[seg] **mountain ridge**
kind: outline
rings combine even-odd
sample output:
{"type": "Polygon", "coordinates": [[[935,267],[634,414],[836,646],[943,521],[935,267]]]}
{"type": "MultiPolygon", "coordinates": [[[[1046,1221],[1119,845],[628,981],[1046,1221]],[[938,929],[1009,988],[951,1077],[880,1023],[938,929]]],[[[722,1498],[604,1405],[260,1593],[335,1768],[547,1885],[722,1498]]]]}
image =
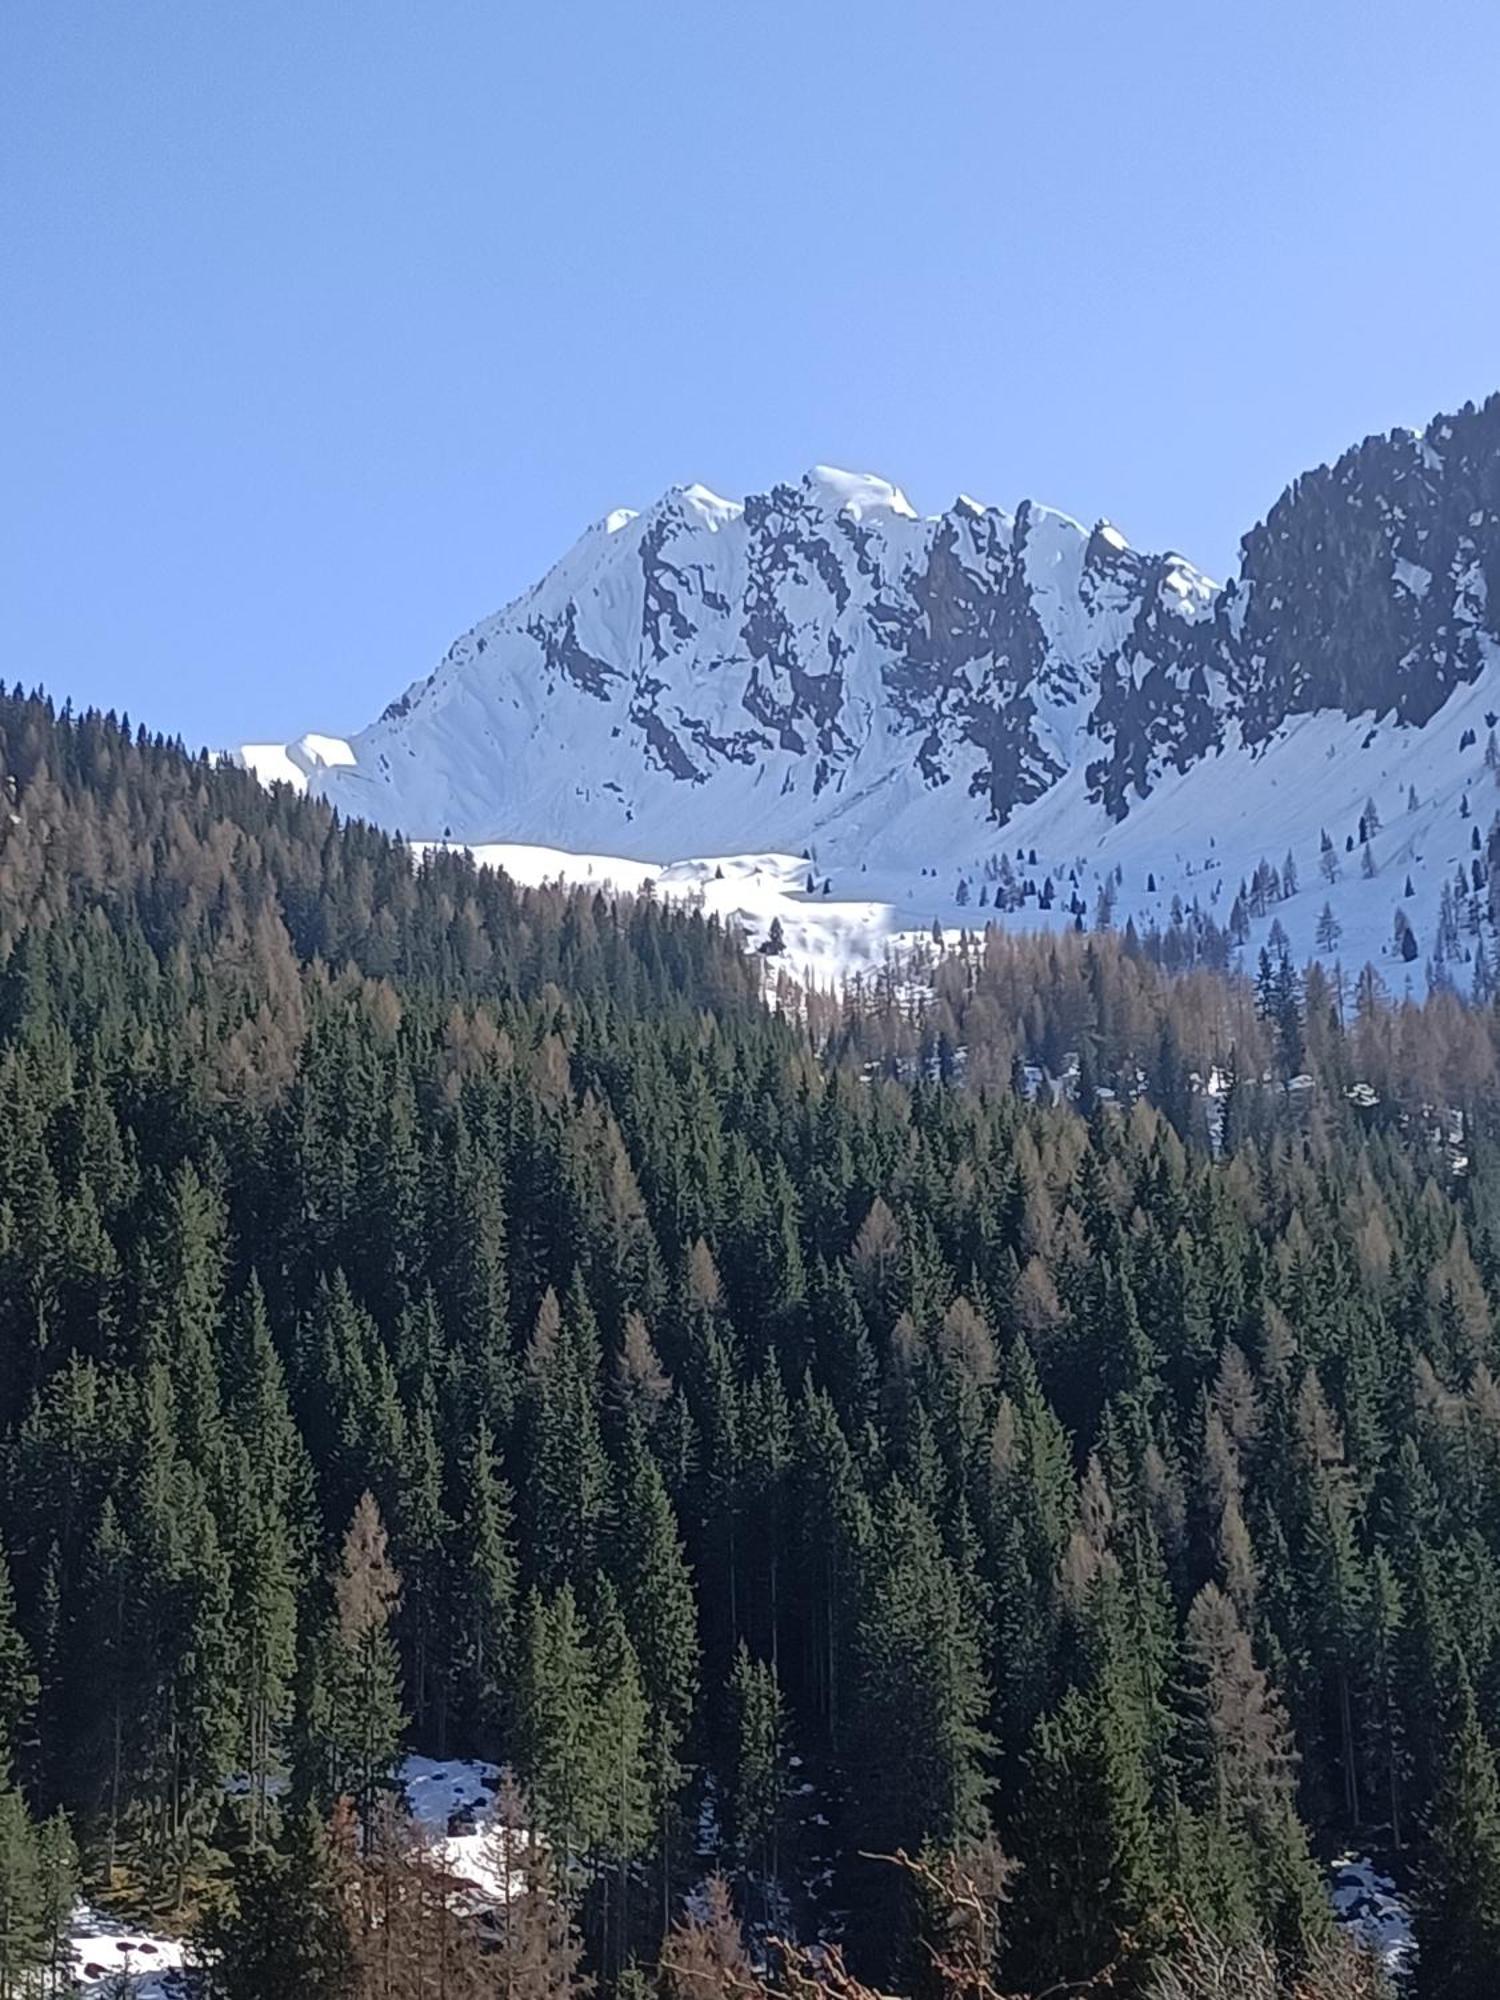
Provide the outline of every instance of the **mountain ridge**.
{"type": "MultiPolygon", "coordinates": [[[[1443,885],[1424,850],[1465,840],[1433,822],[1431,800],[1467,819],[1482,739],[1500,705],[1500,395],[1414,430],[1380,433],[1295,480],[1242,540],[1239,569],[1220,587],[1176,551],[1139,551],[1105,518],[1093,526],[1029,500],[1008,511],[961,496],[944,512],[922,516],[889,480],[824,467],[736,502],[698,486],[673,487],[645,511],[606,514],[530,589],[456,640],[442,661],[354,737],[244,746],[244,761],[411,837],[468,844],[517,842],[654,863],[712,854],[806,854],[829,874],[951,880],[945,924],[1012,853],[1041,872],[984,907],[1042,921],[1093,909],[1111,871],[1120,920],[1168,922],[1172,895],[1227,927],[1236,884],[1293,836],[1309,844],[1293,871],[1310,883],[1328,842],[1351,843],[1368,786],[1430,799],[1402,846],[1403,893],[1432,929],[1443,885]],[[1447,704],[1464,710],[1452,746],[1430,734],[1447,704]],[[1201,878],[1219,875],[1210,911],[1201,878]]],[[[1392,920],[1358,916],[1367,951],[1392,920]]],[[[1352,900],[1342,869],[1324,878],[1335,903],[1352,900]]],[[[1293,941],[1308,954],[1321,950],[1309,915],[1293,941]]],[[[1257,916],[1234,926],[1251,942],[1257,916]]]]}
{"type": "MultiPolygon", "coordinates": [[[[803,772],[777,768],[778,792],[847,793],[850,773],[888,730],[916,763],[925,785],[959,780],[998,819],[1037,796],[1068,766],[1079,720],[1074,714],[1112,654],[1165,613],[1190,621],[1210,602],[1215,587],[1182,557],[1141,555],[1106,521],[1089,530],[1069,516],[1026,500],[1012,513],[961,497],[944,513],[919,518],[899,489],[873,477],[820,469],[737,503],[698,487],[674,487],[641,514],[619,510],[595,523],[539,582],[457,640],[433,674],[413,683],[354,739],[304,738],[286,749],[291,769],[275,769],[276,746],[245,746],[245,759],[268,775],[300,776],[350,809],[422,836],[563,838],[619,834],[641,816],[620,777],[627,753],[612,749],[596,781],[618,799],[604,827],[514,804],[493,769],[473,775],[453,742],[442,745],[438,785],[416,786],[393,754],[396,739],[440,735],[437,718],[456,702],[496,752],[513,750],[517,725],[535,730],[537,689],[568,702],[579,696],[610,711],[610,744],[629,733],[646,772],[702,787],[736,766],[811,758],[803,772]]],[[[767,827],[745,828],[744,845],[763,844],[767,827]]]]}

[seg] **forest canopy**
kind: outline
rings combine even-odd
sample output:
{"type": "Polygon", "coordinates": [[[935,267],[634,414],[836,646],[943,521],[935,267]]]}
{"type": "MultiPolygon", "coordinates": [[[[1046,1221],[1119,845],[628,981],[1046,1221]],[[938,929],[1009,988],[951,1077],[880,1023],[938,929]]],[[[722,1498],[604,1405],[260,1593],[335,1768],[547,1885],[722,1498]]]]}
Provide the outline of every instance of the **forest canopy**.
{"type": "Polygon", "coordinates": [[[999,1992],[1115,1973],[1115,1991],[1155,1992],[1212,1939],[1288,1981],[1332,1976],[1323,1858],[1354,1841],[1400,1858],[1419,1901],[1422,1995],[1478,1995],[1500,1951],[1500,1387],[1494,1014],[1439,991],[1421,1005],[1285,964],[1174,975],[1121,935],[987,936],[860,993],[769,1009],[739,941],[693,911],[514,884],[448,853],[417,862],[402,843],[107,716],[75,716],[17,692],[0,700],[0,1894],[0,1992],[49,1960],[72,1883],[212,1943],[225,1992],[385,1993],[360,1943],[414,1910],[428,1963],[452,1948],[450,1899],[421,1896],[394,1782],[404,1752],[504,1762],[532,1833],[527,1918],[485,1933],[473,1974],[510,1993],[679,1982],[684,1951],[735,1991],[727,1933],[841,1934],[854,1973],[909,1990],[931,1976],[941,1923],[896,1852],[992,1885],[982,1971],[999,1992]],[[804,1787],[829,1828],[826,1880],[810,1864],[804,1787]],[[683,1897],[717,1870],[719,1907],[685,1920],[683,1897]]]}

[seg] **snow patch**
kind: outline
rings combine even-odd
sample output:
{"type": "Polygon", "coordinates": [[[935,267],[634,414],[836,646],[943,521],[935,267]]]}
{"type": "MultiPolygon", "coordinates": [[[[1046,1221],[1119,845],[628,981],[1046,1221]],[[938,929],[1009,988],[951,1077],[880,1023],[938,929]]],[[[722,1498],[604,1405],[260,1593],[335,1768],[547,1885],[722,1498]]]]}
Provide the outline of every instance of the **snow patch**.
{"type": "Polygon", "coordinates": [[[183,1975],[186,1962],[183,1941],[130,1926],[82,1902],[75,1905],[68,1933],[68,1969],[78,1991],[87,1996],[112,1996],[121,1990],[122,1975],[129,1975],[133,1982],[128,1989],[133,2000],[179,2000],[189,1990],[183,1975]]]}
{"type": "MultiPolygon", "coordinates": [[[[483,1901],[514,1900],[524,1893],[528,1885],[518,1872],[506,1883],[501,1880],[494,1836],[496,1800],[502,1774],[499,1766],[479,1760],[452,1759],[440,1760],[411,1755],[403,1761],[398,1775],[410,1813],[432,1836],[434,1861],[457,1883],[465,1884],[483,1901]]],[[[516,1855],[523,1856],[530,1836],[522,1834],[516,1844],[516,1855]]]]}
{"type": "Polygon", "coordinates": [[[1398,1984],[1404,1984],[1416,1969],[1418,1951],[1410,1912],[1391,1878],[1378,1871],[1368,1856],[1349,1855],[1339,1858],[1332,1871],[1330,1896],[1339,1924],[1359,1943],[1371,1951],[1386,1971],[1398,1984]]]}
{"type": "Polygon", "coordinates": [[[847,513],[855,521],[891,514],[911,522],[919,519],[916,511],[899,488],[874,474],[850,472],[826,465],[816,465],[804,476],[804,487],[815,502],[833,512],[847,513]]]}

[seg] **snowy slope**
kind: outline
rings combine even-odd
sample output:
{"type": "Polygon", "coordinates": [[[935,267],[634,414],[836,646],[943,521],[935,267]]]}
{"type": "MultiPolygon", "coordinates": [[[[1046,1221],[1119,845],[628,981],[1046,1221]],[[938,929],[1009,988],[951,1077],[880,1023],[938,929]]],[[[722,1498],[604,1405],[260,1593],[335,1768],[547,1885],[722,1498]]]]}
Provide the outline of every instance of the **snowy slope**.
{"type": "Polygon", "coordinates": [[[1201,948],[1255,952],[1281,928],[1295,956],[1388,963],[1395,983],[1434,975],[1471,986],[1481,937],[1492,961],[1485,840],[1498,802],[1486,752],[1500,701],[1500,398],[1427,427],[1374,438],[1294,485],[1244,541],[1241,569],[1222,591],[1180,556],[1139,554],[1105,521],[1093,528],[1025,501],[1012,513],[961,498],[943,514],[921,517],[893,484],[825,467],[738,503],[696,486],[674,489],[644,513],[610,513],[531,591],[457,641],[442,662],[361,732],[245,746],[239,754],[266,781],[282,780],[419,840],[467,844],[518,872],[659,886],[739,921],[753,943],[780,917],[794,971],[837,979],[911,930],[1131,919],[1141,931],[1182,922],[1201,948]]]}
{"type": "Polygon", "coordinates": [[[798,483],[734,504],[696,487],[673,490],[645,514],[615,513],[591,530],[535,589],[458,640],[438,669],[356,736],[243,746],[242,758],[263,776],[309,787],[347,810],[424,838],[529,841],[647,859],[689,851],[700,828],[726,851],[793,850],[833,831],[850,847],[897,819],[914,827],[1003,812],[1053,784],[1103,725],[1094,714],[1105,671],[1119,667],[1140,626],[1161,623],[1185,629],[1211,606],[1214,587],[1178,557],[1139,557],[1105,524],[1091,534],[1067,517],[1024,504],[1015,516],[961,499],[947,514],[920,520],[897,489],[873,478],[817,468],[798,483]]]}

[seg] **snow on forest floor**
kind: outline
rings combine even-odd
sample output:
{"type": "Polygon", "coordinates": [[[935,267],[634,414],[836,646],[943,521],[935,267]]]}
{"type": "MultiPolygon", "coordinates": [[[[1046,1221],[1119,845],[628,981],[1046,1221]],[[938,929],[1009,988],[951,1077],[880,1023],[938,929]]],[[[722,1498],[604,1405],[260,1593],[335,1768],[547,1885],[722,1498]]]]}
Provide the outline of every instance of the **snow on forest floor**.
{"type": "Polygon", "coordinates": [[[498,1766],[479,1760],[433,1759],[413,1755],[404,1760],[399,1774],[410,1812],[434,1839],[434,1855],[455,1879],[470,1883],[485,1896],[499,1896],[500,1885],[490,1850],[494,1806],[501,1774],[498,1766]]]}
{"type": "Polygon", "coordinates": [[[414,1755],[404,1759],[399,1776],[413,1819],[428,1829],[444,1835],[456,1821],[472,1821],[476,1829],[488,1824],[500,1778],[499,1766],[479,1760],[437,1760],[414,1755]]]}
{"type": "MultiPolygon", "coordinates": [[[[411,1755],[400,1765],[400,1780],[411,1815],[434,1839],[436,1855],[456,1880],[470,1883],[485,1896],[498,1895],[499,1883],[488,1847],[500,1772],[497,1766],[478,1760],[437,1760],[411,1755]]],[[[185,1941],[136,1926],[81,1901],[75,1907],[68,1935],[68,1964],[78,1991],[90,2000],[113,2000],[121,1991],[121,1974],[131,1976],[130,2000],[184,2000],[196,1990],[193,1973],[185,1968],[185,1941]]]]}
{"type": "Polygon", "coordinates": [[[68,1936],[70,1973],[79,1991],[86,1996],[114,1996],[120,1992],[121,1973],[131,1975],[134,1983],[128,1988],[133,2000],[178,2000],[190,1991],[190,1975],[184,1975],[184,1941],[136,1928],[81,1902],[74,1909],[68,1936]]]}
{"type": "MultiPolygon", "coordinates": [[[[469,1883],[485,1897],[499,1896],[500,1888],[490,1847],[501,1770],[483,1760],[434,1759],[413,1755],[400,1766],[400,1780],[411,1815],[434,1838],[436,1854],[456,1879],[469,1883]]],[[[69,1932],[69,1966],[78,1991],[92,2000],[119,1994],[121,1973],[132,1977],[131,2000],[185,2000],[194,1990],[193,1974],[185,1968],[184,1941],[134,1926],[79,1901],[69,1932]]],[[[1357,1941],[1370,1948],[1399,1987],[1405,1985],[1415,1968],[1417,1952],[1410,1912],[1391,1879],[1367,1857],[1351,1852],[1336,1859],[1329,1873],[1329,1893],[1339,1924],[1357,1941]]],[[[825,1906],[833,1875],[832,1855],[826,1851],[827,1815],[820,1795],[798,1767],[794,1792],[802,1846],[813,1871],[800,1883],[801,1916],[820,1937],[838,1936],[842,1917],[825,1906]]],[[[719,1829],[711,1793],[705,1795],[698,1831],[699,1854],[708,1862],[719,1853],[719,1829]]],[[[777,1908],[782,1921],[792,1912],[777,1908]]]]}
{"type": "MultiPolygon", "coordinates": [[[[470,1884],[483,1899],[512,1900],[525,1892],[526,1883],[513,1873],[509,1884],[501,1884],[494,1841],[495,1809],[502,1776],[501,1767],[479,1760],[438,1760],[412,1755],[400,1766],[400,1779],[412,1817],[434,1837],[434,1856],[455,1880],[470,1884]]],[[[518,1835],[514,1852],[524,1856],[529,1835],[518,1835]]]]}
{"type": "Polygon", "coordinates": [[[1411,1915],[1393,1880],[1378,1870],[1369,1857],[1351,1853],[1337,1859],[1331,1871],[1330,1896],[1340,1925],[1358,1942],[1371,1949],[1387,1973],[1399,1984],[1404,1984],[1415,1970],[1417,1951],[1411,1915]]]}

